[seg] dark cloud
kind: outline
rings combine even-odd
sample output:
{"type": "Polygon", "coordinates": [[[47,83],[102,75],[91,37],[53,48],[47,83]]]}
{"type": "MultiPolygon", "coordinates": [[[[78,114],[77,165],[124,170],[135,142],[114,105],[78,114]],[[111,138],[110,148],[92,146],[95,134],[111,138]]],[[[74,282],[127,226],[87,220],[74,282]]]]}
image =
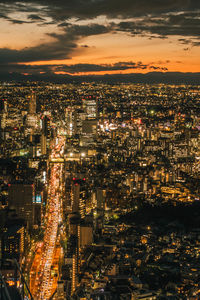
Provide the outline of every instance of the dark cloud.
{"type": "Polygon", "coordinates": [[[0,4],[0,17],[3,17],[9,21],[13,23],[17,23],[18,20],[20,23],[21,24],[29,22],[26,20],[21,20],[13,19],[12,16],[13,13],[25,13],[36,14],[39,16],[41,13],[41,9],[39,9],[39,6],[33,1],[25,3],[24,1],[11,1],[7,0],[9,1],[1,1],[0,4]]]}
{"type": "Polygon", "coordinates": [[[158,17],[159,16],[146,16],[141,18],[137,18],[133,21],[123,21],[117,24],[112,23],[112,30],[116,29],[116,32],[120,31],[121,32],[125,32],[133,36],[137,35],[144,36],[148,37],[150,39],[157,38],[161,39],[165,39],[171,36],[176,36],[183,37],[178,39],[179,42],[183,44],[189,44],[192,46],[200,46],[200,34],[199,36],[200,28],[200,23],[199,12],[182,12],[178,14],[166,13],[168,14],[162,14],[158,17]]]}
{"type": "Polygon", "coordinates": [[[3,64],[0,65],[1,72],[10,73],[16,73],[34,75],[38,75],[42,73],[49,74],[47,75],[58,73],[63,73],[72,74],[92,72],[96,72],[96,73],[104,71],[104,72],[113,71],[122,71],[134,69],[142,70],[147,69],[163,71],[167,71],[167,68],[165,67],[156,66],[151,64],[144,64],[141,62],[135,62],[129,61],[131,62],[119,62],[112,64],[82,64],[66,65],[60,64],[62,65],[33,65],[15,64],[11,64],[7,65],[3,64]]]}
{"type": "MultiPolygon", "coordinates": [[[[4,6],[1,2],[0,5],[0,10],[5,11],[2,13],[0,13],[0,18],[5,19],[11,23],[14,24],[21,24],[37,22],[41,21],[44,22],[45,20],[44,18],[40,17],[41,16],[35,14],[31,14],[27,16],[27,20],[16,19],[16,18],[11,17],[11,14],[16,11],[15,10],[16,6],[15,5],[7,6],[9,5],[4,6]]],[[[26,6],[24,5],[18,4],[17,7],[18,8],[17,10],[21,12],[27,12],[26,10],[26,6]]],[[[34,12],[38,10],[33,8],[35,7],[31,8],[31,12],[33,9],[33,13],[34,12]]]]}
{"type": "Polygon", "coordinates": [[[200,40],[198,41],[192,41],[191,45],[196,47],[199,46],[200,46],[200,40]]]}
{"type": "Polygon", "coordinates": [[[121,31],[127,32],[133,35],[142,34],[144,33],[149,34],[153,37],[152,34],[162,38],[173,35],[180,36],[184,36],[199,37],[200,27],[200,21],[199,14],[195,12],[180,13],[176,15],[168,14],[164,14],[157,17],[145,17],[139,20],[133,21],[135,22],[129,21],[120,22],[120,23],[116,25],[116,30],[121,31]]]}
{"type": "Polygon", "coordinates": [[[35,21],[44,21],[45,19],[35,14],[30,14],[30,16],[29,14],[27,18],[30,20],[35,21]]]}
{"type": "Polygon", "coordinates": [[[69,57],[69,53],[75,48],[76,48],[76,43],[75,43],[73,38],[69,36],[68,37],[66,36],[61,46],[61,38],[55,42],[47,43],[39,45],[40,46],[26,48],[19,50],[10,49],[6,48],[0,48],[0,63],[2,64],[6,64],[22,62],[39,61],[43,60],[64,59],[68,57],[69,57]]]}
{"type": "Polygon", "coordinates": [[[69,26],[70,25],[72,24],[68,22],[61,22],[63,23],[59,23],[58,26],[59,27],[64,27],[65,28],[69,26]]]}
{"type": "MultiPolygon", "coordinates": [[[[71,1],[67,0],[53,0],[49,1],[45,0],[31,0],[30,5],[21,0],[16,1],[10,0],[4,0],[0,3],[5,6],[6,4],[6,8],[15,9],[15,11],[26,11],[31,12],[31,5],[35,9],[39,6],[43,7],[42,12],[51,17],[55,20],[60,21],[68,19],[72,17],[84,19],[96,17],[100,15],[105,15],[109,17],[120,17],[125,18],[137,16],[143,16],[149,14],[159,14],[164,12],[175,11],[179,11],[192,10],[200,8],[199,0],[169,0],[165,1],[161,0],[122,0],[76,0],[71,1]]],[[[42,11],[38,8],[38,12],[42,11]]]]}
{"type": "MultiPolygon", "coordinates": [[[[119,71],[133,69],[144,69],[153,68],[153,66],[150,66],[141,62],[136,62],[138,63],[132,62],[116,62],[118,63],[110,64],[84,64],[66,65],[56,66],[55,69],[56,72],[66,72],[71,74],[83,72],[87,72],[114,71],[119,71]]],[[[158,67],[158,69],[163,69],[159,67],[158,67]]]]}
{"type": "Polygon", "coordinates": [[[77,47],[77,41],[82,37],[101,34],[110,31],[107,27],[97,24],[92,24],[83,26],[77,25],[71,25],[66,28],[63,33],[57,34],[59,33],[51,33],[47,34],[51,37],[54,38],[54,42],[44,43],[33,47],[29,47],[19,50],[4,48],[0,48],[0,63],[5,64],[25,62],[35,61],[60,60],[65,59],[70,57],[71,52],[77,47]]]}
{"type": "Polygon", "coordinates": [[[14,24],[19,24],[30,23],[27,21],[22,20],[14,19],[10,17],[5,13],[0,13],[0,19],[4,19],[14,24]]]}
{"type": "MultiPolygon", "coordinates": [[[[47,73],[58,72],[67,72],[71,74],[82,72],[117,71],[131,69],[138,69],[167,70],[165,66],[147,65],[141,63],[127,62],[121,62],[114,64],[99,65],[91,64],[84,64],[65,66],[62,65],[56,66],[52,70],[52,66],[32,67],[19,66],[17,63],[22,63],[53,60],[60,60],[70,58],[71,54],[78,46],[78,42],[83,37],[108,33],[123,32],[132,36],[136,35],[145,36],[151,39],[154,38],[165,39],[170,36],[179,36],[179,42],[185,45],[196,46],[200,46],[199,34],[200,30],[200,19],[199,17],[200,1],[194,0],[170,0],[166,1],[160,0],[75,0],[53,0],[49,1],[45,0],[32,0],[31,2],[7,0],[3,0],[0,4],[0,18],[5,19],[14,24],[36,23],[40,26],[47,26],[50,24],[56,24],[63,31],[60,33],[51,33],[47,35],[54,39],[52,42],[46,42],[36,46],[24,48],[19,50],[4,48],[0,48],[0,60],[1,68],[10,72],[15,70],[19,72],[32,72],[36,73],[41,72],[47,73]],[[115,23],[110,21],[105,25],[96,24],[82,25],[72,24],[72,18],[76,20],[88,20],[101,15],[107,16],[107,18],[121,18],[115,23]],[[23,12],[27,14],[26,20],[18,20],[11,15],[14,13],[23,12]],[[126,19],[132,17],[132,21],[126,19]]],[[[87,45],[82,45],[81,48],[87,48],[87,45]]]]}
{"type": "Polygon", "coordinates": [[[81,0],[67,1],[63,0],[51,1],[48,2],[44,0],[39,2],[48,7],[48,13],[53,19],[60,20],[64,20],[67,18],[71,18],[71,16],[83,19],[96,17],[100,15],[105,15],[109,17],[130,17],[153,13],[158,13],[167,11],[175,9],[183,9],[187,8],[190,4],[188,0],[170,0],[166,1],[160,0],[140,0],[142,1],[134,0],[123,0],[125,1],[117,0],[87,0],[83,1],[81,0]]]}
{"type": "Polygon", "coordinates": [[[191,44],[192,40],[191,39],[181,38],[177,40],[179,41],[179,42],[184,45],[188,45],[191,44]]]}
{"type": "Polygon", "coordinates": [[[12,19],[13,18],[8,18],[9,19],[7,20],[13,24],[21,24],[30,23],[30,22],[22,20],[12,19]]]}
{"type": "Polygon", "coordinates": [[[70,83],[75,82],[79,83],[84,82],[91,82],[98,81],[96,82],[117,83],[121,82],[134,83],[146,83],[150,84],[154,83],[177,84],[191,84],[200,85],[200,73],[192,73],[170,72],[161,72],[155,71],[144,74],[139,73],[123,74],[117,74],[107,75],[109,74],[101,75],[90,75],[84,76],[68,75],[49,73],[45,73],[29,75],[13,72],[13,73],[6,74],[0,70],[0,80],[6,80],[27,81],[25,80],[34,81],[41,81],[63,83],[70,83]]]}
{"type": "MultiPolygon", "coordinates": [[[[0,4],[0,10],[4,12],[0,16],[15,24],[21,24],[29,22],[37,22],[39,26],[47,26],[50,24],[56,24],[65,31],[68,27],[72,28],[70,23],[72,18],[77,19],[91,19],[103,15],[110,17],[120,18],[123,20],[118,24],[111,23],[110,26],[104,26],[105,32],[111,30],[113,33],[119,31],[130,33],[132,36],[139,35],[143,36],[148,35],[149,39],[156,38],[164,39],[173,35],[189,37],[199,37],[200,27],[199,8],[200,10],[200,1],[196,0],[170,0],[166,1],[160,0],[87,0],[53,0],[49,1],[45,0],[33,0],[27,3],[21,0],[16,1],[10,0],[3,0],[0,4]],[[17,20],[10,17],[11,12],[28,12],[27,20],[17,20]],[[126,21],[131,17],[135,21],[126,21]],[[46,21],[45,17],[50,17],[51,19],[46,21]]],[[[87,35],[83,31],[94,30],[89,26],[74,26],[75,35],[79,29],[81,35],[87,35]]],[[[96,28],[97,34],[103,33],[101,25],[96,24],[96,28]]],[[[194,45],[198,45],[198,40],[194,45]]]]}
{"type": "Polygon", "coordinates": [[[153,70],[159,70],[160,72],[160,70],[164,71],[168,71],[168,68],[164,67],[162,67],[150,66],[149,68],[153,70]]]}
{"type": "Polygon", "coordinates": [[[0,13],[0,18],[3,19],[9,19],[9,18],[6,14],[2,13],[0,13]]]}

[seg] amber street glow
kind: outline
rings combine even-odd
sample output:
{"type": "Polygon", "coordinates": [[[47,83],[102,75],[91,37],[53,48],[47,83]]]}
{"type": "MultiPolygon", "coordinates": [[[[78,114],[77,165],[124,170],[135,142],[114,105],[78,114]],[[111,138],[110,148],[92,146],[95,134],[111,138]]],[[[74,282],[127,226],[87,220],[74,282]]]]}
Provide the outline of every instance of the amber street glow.
{"type": "MultiPolygon", "coordinates": [[[[33,296],[37,299],[45,300],[49,298],[53,293],[56,290],[58,277],[58,261],[60,253],[60,249],[58,237],[58,225],[60,220],[61,210],[61,200],[59,187],[61,183],[62,179],[62,175],[63,169],[62,164],[54,163],[51,168],[48,192],[48,198],[46,220],[46,226],[43,243],[41,245],[37,250],[32,266],[30,276],[30,286],[33,296]],[[57,273],[54,271],[57,270],[57,273]]],[[[64,139],[60,137],[56,146],[52,150],[51,158],[55,158],[57,156],[64,144],[64,139]]]]}

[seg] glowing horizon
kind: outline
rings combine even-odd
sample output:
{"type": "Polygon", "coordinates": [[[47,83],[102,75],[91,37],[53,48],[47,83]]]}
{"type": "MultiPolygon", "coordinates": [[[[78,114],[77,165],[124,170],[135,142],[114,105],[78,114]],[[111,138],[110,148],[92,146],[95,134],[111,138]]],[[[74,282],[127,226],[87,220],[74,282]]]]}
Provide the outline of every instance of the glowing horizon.
{"type": "MultiPolygon", "coordinates": [[[[2,68],[5,73],[34,74],[43,74],[48,72],[56,74],[85,75],[121,74],[157,72],[199,72],[200,68],[199,48],[200,40],[197,31],[200,26],[200,20],[195,10],[185,11],[181,10],[176,12],[169,8],[167,12],[158,14],[155,6],[155,14],[142,14],[142,6],[140,10],[140,17],[129,16],[125,14],[119,17],[103,16],[101,11],[95,13],[95,17],[88,15],[79,19],[76,17],[77,12],[75,7],[70,19],[66,16],[59,20],[60,14],[59,8],[46,4],[45,9],[38,5],[40,1],[35,1],[35,4],[25,4],[26,9],[20,12],[20,6],[17,12],[12,11],[12,6],[7,4],[6,9],[10,12],[1,18],[1,41],[0,52],[2,68]],[[30,12],[38,10],[38,14],[30,12]],[[191,23],[195,19],[196,24],[191,23]],[[129,62],[133,64],[132,69],[129,62]],[[51,9],[50,14],[47,9],[51,9]]],[[[63,10],[67,9],[62,2],[63,10]]],[[[128,11],[125,2],[124,9],[128,11]]]]}

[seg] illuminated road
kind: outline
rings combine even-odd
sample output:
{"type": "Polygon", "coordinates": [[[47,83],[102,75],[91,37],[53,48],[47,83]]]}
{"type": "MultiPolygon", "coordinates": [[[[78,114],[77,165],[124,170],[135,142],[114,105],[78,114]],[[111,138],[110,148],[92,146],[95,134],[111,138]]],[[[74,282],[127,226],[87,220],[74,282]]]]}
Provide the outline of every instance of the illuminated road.
{"type": "MultiPolygon", "coordinates": [[[[46,227],[43,242],[36,252],[34,260],[31,268],[30,277],[30,287],[34,300],[48,300],[55,290],[57,285],[58,275],[58,263],[60,251],[58,233],[58,226],[61,221],[62,212],[61,211],[61,201],[62,181],[63,165],[59,163],[54,163],[51,168],[50,172],[50,177],[48,189],[47,209],[46,220],[46,227]]],[[[60,137],[57,144],[52,150],[51,158],[59,157],[63,151],[65,139],[64,137],[60,137]]]]}

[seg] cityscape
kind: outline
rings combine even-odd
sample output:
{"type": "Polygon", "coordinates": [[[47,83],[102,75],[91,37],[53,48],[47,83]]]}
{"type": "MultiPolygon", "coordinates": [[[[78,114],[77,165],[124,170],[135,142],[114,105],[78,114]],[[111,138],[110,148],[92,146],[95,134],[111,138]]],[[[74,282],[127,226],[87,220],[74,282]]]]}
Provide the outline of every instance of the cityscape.
{"type": "MultiPolygon", "coordinates": [[[[19,293],[19,299],[89,299],[198,299],[200,294],[199,277],[200,230],[199,226],[200,216],[199,194],[200,190],[200,91],[199,86],[171,85],[157,84],[153,85],[125,84],[112,85],[99,83],[67,84],[40,84],[36,82],[28,83],[1,83],[1,157],[0,161],[1,187],[1,274],[3,281],[2,293],[19,293]]],[[[7,299],[18,299],[16,295],[7,299]]]]}
{"type": "Polygon", "coordinates": [[[200,58],[199,54],[200,40],[200,0],[51,0],[1,0],[0,5],[0,208],[0,300],[200,300],[200,58]]]}

